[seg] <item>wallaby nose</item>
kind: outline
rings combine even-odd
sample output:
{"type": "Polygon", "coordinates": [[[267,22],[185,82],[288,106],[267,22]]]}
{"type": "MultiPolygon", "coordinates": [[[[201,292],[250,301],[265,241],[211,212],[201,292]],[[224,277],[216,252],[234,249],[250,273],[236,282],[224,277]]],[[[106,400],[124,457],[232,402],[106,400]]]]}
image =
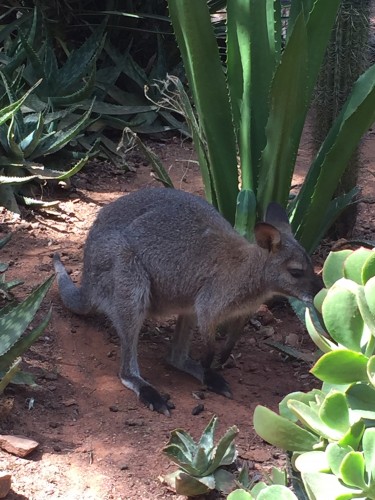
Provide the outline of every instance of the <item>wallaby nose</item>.
{"type": "Polygon", "coordinates": [[[315,274],[314,277],[313,283],[312,290],[314,297],[323,287],[324,289],[324,283],[322,277],[319,275],[315,274]]]}

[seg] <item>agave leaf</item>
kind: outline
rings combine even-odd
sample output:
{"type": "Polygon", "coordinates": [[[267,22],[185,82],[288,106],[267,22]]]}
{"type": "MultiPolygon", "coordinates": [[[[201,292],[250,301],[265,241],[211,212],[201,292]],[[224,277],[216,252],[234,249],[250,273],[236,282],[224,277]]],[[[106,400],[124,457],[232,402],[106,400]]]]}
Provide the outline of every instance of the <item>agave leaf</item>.
{"type": "Polygon", "coordinates": [[[214,472],[215,484],[215,489],[226,494],[230,493],[236,485],[236,482],[234,474],[224,469],[220,468],[214,472]]]}
{"type": "Polygon", "coordinates": [[[34,317],[42,301],[53,282],[54,276],[53,275],[37,288],[21,303],[15,306],[4,315],[1,316],[0,321],[1,340],[0,351],[0,356],[4,355],[18,341],[25,330],[34,317]]]}
{"type": "Polygon", "coordinates": [[[154,171],[155,171],[157,180],[161,182],[167,187],[174,188],[173,183],[171,179],[163,165],[157,156],[146,146],[144,144],[138,136],[138,135],[134,133],[131,129],[127,128],[124,130],[124,134],[129,134],[150,162],[154,171]]]}
{"type": "Polygon", "coordinates": [[[23,205],[31,207],[43,207],[43,208],[56,206],[60,203],[59,202],[58,200],[49,202],[36,199],[28,197],[18,194],[17,199],[21,200],[23,205]]]}
{"type": "Polygon", "coordinates": [[[194,466],[189,452],[185,449],[185,445],[179,445],[174,443],[172,444],[168,444],[163,448],[163,452],[167,455],[169,459],[179,466],[180,469],[193,476],[199,476],[202,474],[194,466]]]}
{"type": "Polygon", "coordinates": [[[10,185],[0,184],[0,205],[4,207],[10,211],[16,214],[20,214],[20,210],[17,203],[13,189],[10,185]]]}
{"type": "Polygon", "coordinates": [[[227,465],[233,462],[235,457],[235,451],[233,442],[239,431],[236,426],[233,426],[228,429],[224,435],[219,441],[217,445],[213,450],[211,456],[212,458],[209,466],[205,473],[206,474],[210,474],[214,472],[219,466],[223,465],[227,465]]]}
{"type": "Polygon", "coordinates": [[[10,240],[12,236],[12,233],[9,233],[9,234],[5,236],[1,239],[0,240],[0,249],[2,249],[10,240]]]}
{"type": "Polygon", "coordinates": [[[198,443],[198,447],[202,447],[205,451],[208,455],[214,447],[214,438],[215,432],[217,428],[218,422],[218,418],[214,415],[204,430],[198,443]]]}
{"type": "MultiPolygon", "coordinates": [[[[22,371],[17,371],[12,377],[11,382],[12,384],[17,385],[22,385],[35,386],[37,385],[35,381],[34,376],[30,373],[22,371]]],[[[0,379],[2,379],[6,374],[5,372],[0,371],[0,379]]]]}
{"type": "Polygon", "coordinates": [[[197,478],[185,473],[181,471],[175,478],[176,489],[176,493],[180,495],[193,496],[202,495],[209,492],[215,488],[215,480],[213,475],[197,478]]]}
{"type": "Polygon", "coordinates": [[[194,468],[198,471],[198,476],[204,476],[208,466],[209,461],[208,460],[208,455],[203,447],[199,447],[197,450],[195,455],[193,459],[193,464],[194,468]]]}
{"type": "Polygon", "coordinates": [[[183,448],[188,457],[192,460],[195,453],[197,449],[197,444],[189,433],[182,429],[177,429],[172,432],[168,444],[175,444],[183,448]]]}
{"type": "MultiPolygon", "coordinates": [[[[37,176],[39,175],[33,175],[31,176],[12,177],[8,176],[0,176],[0,184],[5,186],[6,185],[10,185],[8,186],[14,185],[18,185],[26,183],[39,177],[37,176]]],[[[2,202],[0,203],[4,206],[5,206],[2,202]]]]}

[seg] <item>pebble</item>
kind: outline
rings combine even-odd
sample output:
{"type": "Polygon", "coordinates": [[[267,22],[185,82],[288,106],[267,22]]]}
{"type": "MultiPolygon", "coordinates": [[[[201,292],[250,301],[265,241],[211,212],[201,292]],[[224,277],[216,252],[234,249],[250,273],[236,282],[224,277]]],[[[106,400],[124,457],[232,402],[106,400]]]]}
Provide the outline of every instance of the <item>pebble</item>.
{"type": "Polygon", "coordinates": [[[4,472],[0,472],[0,498],[5,498],[8,494],[11,488],[11,474],[4,472]]]}
{"type": "Polygon", "coordinates": [[[202,404],[198,404],[198,405],[194,407],[192,411],[192,415],[196,416],[203,412],[204,410],[204,405],[202,404]]]}
{"type": "Polygon", "coordinates": [[[10,453],[22,458],[28,455],[38,447],[39,443],[36,441],[22,436],[12,435],[0,435],[0,448],[10,453]]]}

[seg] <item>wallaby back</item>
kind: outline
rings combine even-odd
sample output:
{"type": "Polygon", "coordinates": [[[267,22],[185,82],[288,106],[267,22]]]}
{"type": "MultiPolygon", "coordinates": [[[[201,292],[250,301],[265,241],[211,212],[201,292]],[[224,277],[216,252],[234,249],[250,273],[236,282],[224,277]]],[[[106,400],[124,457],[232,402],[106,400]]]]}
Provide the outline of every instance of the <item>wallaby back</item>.
{"type": "MultiPolygon", "coordinates": [[[[168,406],[154,388],[140,377],[137,360],[137,343],[139,331],[146,315],[179,314],[179,319],[170,357],[171,363],[204,381],[216,391],[229,395],[230,391],[225,381],[210,369],[216,327],[220,324],[239,320],[256,311],[260,304],[275,294],[290,295],[305,300],[311,300],[320,287],[320,282],[314,273],[309,257],[293,237],[285,211],[276,204],[269,204],[265,222],[255,226],[256,244],[251,244],[237,233],[227,221],[209,204],[199,197],[174,189],[146,189],[121,197],[101,210],[89,233],[84,250],[84,263],[81,287],[75,287],[57,255],[54,260],[61,297],[66,307],[81,315],[96,310],[106,314],[112,321],[121,339],[122,353],[121,380],[152,408],[168,414],[168,406]],[[207,351],[203,365],[189,359],[188,352],[190,331],[195,324],[207,341],[207,351]]],[[[227,351],[233,347],[235,340],[228,341],[227,351]]]]}

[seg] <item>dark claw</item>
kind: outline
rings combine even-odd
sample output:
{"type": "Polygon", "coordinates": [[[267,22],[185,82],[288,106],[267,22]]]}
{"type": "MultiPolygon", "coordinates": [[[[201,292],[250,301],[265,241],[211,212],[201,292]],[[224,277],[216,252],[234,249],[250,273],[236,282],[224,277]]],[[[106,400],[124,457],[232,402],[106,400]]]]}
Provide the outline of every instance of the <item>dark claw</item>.
{"type": "Polygon", "coordinates": [[[170,416],[170,408],[172,408],[172,403],[167,400],[164,396],[164,398],[160,395],[156,389],[151,386],[145,386],[140,389],[139,396],[140,401],[144,403],[150,410],[158,412],[166,416],[170,416]]]}
{"type": "Polygon", "coordinates": [[[210,391],[220,394],[228,398],[232,399],[232,393],[229,385],[223,377],[219,374],[211,369],[206,369],[204,377],[204,383],[210,391]]]}

